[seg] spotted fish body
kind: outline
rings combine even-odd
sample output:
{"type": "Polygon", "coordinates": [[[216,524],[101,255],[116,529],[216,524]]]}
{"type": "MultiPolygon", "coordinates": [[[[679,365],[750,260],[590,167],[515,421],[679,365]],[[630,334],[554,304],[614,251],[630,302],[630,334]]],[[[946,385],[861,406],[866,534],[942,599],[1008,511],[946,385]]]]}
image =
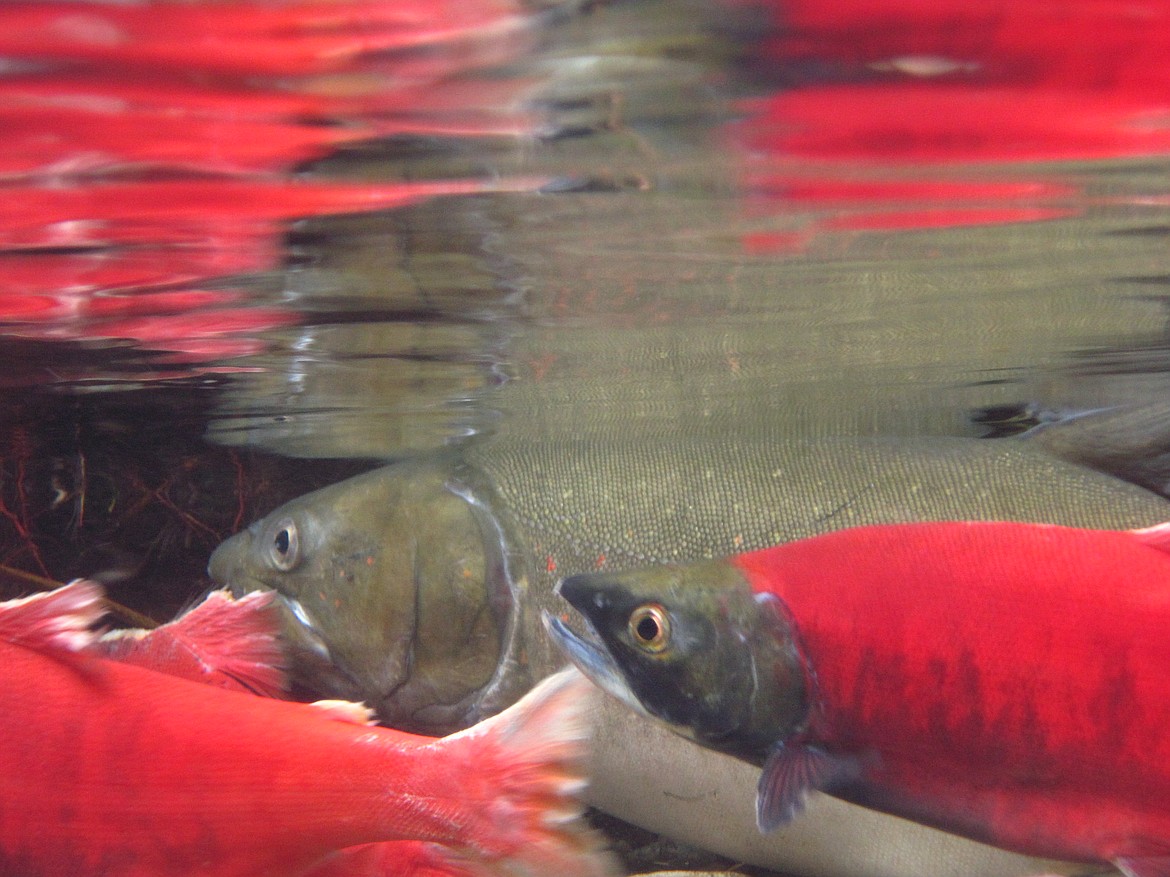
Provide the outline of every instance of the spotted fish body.
{"type": "MultiPolygon", "coordinates": [[[[1170,526],[1117,532],[1004,522],[937,522],[852,528],[704,564],[566,579],[560,591],[590,622],[608,654],[595,662],[635,704],[710,746],[763,765],[758,803],[761,826],[772,828],[797,813],[807,790],[819,788],[851,801],[1027,854],[1088,862],[1110,862],[1139,877],[1170,875],[1170,593],[1170,526]],[[741,683],[738,707],[727,695],[710,714],[748,716],[765,696],[768,673],[793,697],[772,714],[773,739],[762,743],[758,720],[715,728],[696,705],[718,697],[716,677],[682,669],[689,656],[704,667],[732,665],[727,653],[752,650],[756,687],[741,683]],[[735,606],[766,619],[782,657],[763,653],[758,630],[739,620],[735,606]],[[704,597],[693,596],[696,579],[711,584],[704,597]]],[[[577,639],[554,623],[572,653],[577,639]]],[[[598,655],[576,649],[584,668],[598,655]]]]}

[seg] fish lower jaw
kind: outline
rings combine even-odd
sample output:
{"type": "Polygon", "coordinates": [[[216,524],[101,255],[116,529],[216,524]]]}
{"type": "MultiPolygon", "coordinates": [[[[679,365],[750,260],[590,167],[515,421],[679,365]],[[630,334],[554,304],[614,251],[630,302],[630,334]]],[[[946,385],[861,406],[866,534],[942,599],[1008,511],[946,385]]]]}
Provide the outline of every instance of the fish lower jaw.
{"type": "MultiPolygon", "coordinates": [[[[646,718],[653,718],[630,688],[617,664],[602,647],[571,630],[564,622],[545,610],[541,616],[549,636],[561,649],[575,666],[591,681],[605,692],[646,718]]],[[[582,620],[587,632],[597,640],[601,639],[587,618],[582,620]]]]}

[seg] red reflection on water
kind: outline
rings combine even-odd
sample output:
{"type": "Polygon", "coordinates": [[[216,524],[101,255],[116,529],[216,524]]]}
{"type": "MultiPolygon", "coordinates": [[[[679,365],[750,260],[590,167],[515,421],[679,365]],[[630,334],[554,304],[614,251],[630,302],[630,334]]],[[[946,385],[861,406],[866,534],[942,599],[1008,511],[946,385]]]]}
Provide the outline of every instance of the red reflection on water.
{"type": "MultiPolygon", "coordinates": [[[[3,13],[4,27],[0,29],[0,53],[10,58],[59,61],[63,58],[117,66],[148,65],[153,72],[165,67],[188,71],[297,75],[336,70],[383,53],[420,48],[431,50],[453,42],[478,42],[527,26],[527,17],[510,0],[319,0],[292,0],[286,3],[232,2],[113,4],[75,0],[68,4],[35,2],[5,2],[3,13]]],[[[451,70],[449,60],[441,68],[451,70]]]]}
{"type": "MultiPolygon", "coordinates": [[[[256,271],[275,263],[279,256],[278,242],[267,238],[252,241],[250,246],[239,240],[234,247],[215,246],[215,238],[210,238],[198,245],[190,246],[159,244],[102,248],[93,247],[71,252],[17,250],[0,253],[0,294],[11,298],[50,294],[81,295],[99,291],[132,292],[138,288],[188,284],[203,278],[256,271]]],[[[0,314],[8,313],[7,309],[0,308],[0,314]]]]}
{"type": "Polygon", "coordinates": [[[257,306],[225,277],[279,268],[282,235],[292,219],[395,208],[438,196],[536,186],[540,181],[439,180],[366,184],[294,176],[295,169],[349,142],[403,133],[475,136],[526,133],[532,126],[503,84],[487,82],[468,95],[458,74],[509,58],[524,44],[530,19],[513,0],[296,0],[268,3],[7,2],[0,9],[0,132],[0,321],[6,334],[57,339],[127,339],[195,361],[257,350],[256,332],[297,322],[295,311],[257,306]]]}
{"type": "MultiPolygon", "coordinates": [[[[477,180],[451,180],[383,184],[341,183],[293,178],[215,178],[117,181],[86,180],[78,185],[24,186],[19,197],[0,202],[0,247],[14,248],[107,246],[121,244],[214,239],[229,234],[232,243],[254,237],[268,239],[282,228],[278,221],[317,215],[396,208],[440,195],[467,194],[505,188],[477,180]]],[[[537,180],[512,180],[512,186],[533,187],[537,180]]]]}
{"type": "Polygon", "coordinates": [[[1073,186],[1049,181],[1043,171],[1019,167],[1022,163],[1095,161],[1161,155],[1170,151],[1170,4],[1162,0],[1061,0],[962,2],[955,0],[863,0],[828,3],[793,0],[766,5],[777,23],[771,36],[757,47],[759,57],[786,85],[743,106],[747,116],[730,134],[744,158],[745,181],[757,216],[770,200],[773,215],[779,202],[833,213],[820,228],[874,229],[919,228],[1040,220],[1073,214],[1085,201],[1073,186]]]}

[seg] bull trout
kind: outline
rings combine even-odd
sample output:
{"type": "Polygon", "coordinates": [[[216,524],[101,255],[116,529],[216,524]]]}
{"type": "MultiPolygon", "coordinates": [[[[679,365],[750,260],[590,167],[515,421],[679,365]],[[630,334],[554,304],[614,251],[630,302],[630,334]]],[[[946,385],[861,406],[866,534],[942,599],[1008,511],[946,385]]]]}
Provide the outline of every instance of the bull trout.
{"type": "Polygon", "coordinates": [[[1010,522],[934,522],[852,528],[700,564],[566,578],[560,594],[581,613],[595,639],[581,637],[549,615],[550,630],[581,669],[618,697],[705,746],[761,766],[756,819],[765,832],[792,819],[811,789],[1030,855],[1115,865],[1131,877],[1166,877],[1170,872],[1170,737],[1164,716],[1170,689],[1170,524],[1134,531],[1106,531],[1010,522]]]}

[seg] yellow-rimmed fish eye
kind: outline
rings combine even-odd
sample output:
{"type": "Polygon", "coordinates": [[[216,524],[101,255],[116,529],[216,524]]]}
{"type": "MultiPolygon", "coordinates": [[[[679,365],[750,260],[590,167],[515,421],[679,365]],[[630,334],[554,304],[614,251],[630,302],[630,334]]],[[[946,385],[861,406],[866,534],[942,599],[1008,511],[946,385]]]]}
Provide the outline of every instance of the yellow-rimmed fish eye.
{"type": "Polygon", "coordinates": [[[268,558],[276,569],[283,571],[290,571],[300,562],[300,549],[298,529],[293,518],[281,518],[270,531],[270,538],[266,546],[268,558]]]}
{"type": "Polygon", "coordinates": [[[671,633],[669,615],[664,607],[656,603],[648,603],[635,608],[630,614],[628,622],[628,631],[635,644],[645,651],[656,654],[663,652],[669,646],[671,633]]]}

